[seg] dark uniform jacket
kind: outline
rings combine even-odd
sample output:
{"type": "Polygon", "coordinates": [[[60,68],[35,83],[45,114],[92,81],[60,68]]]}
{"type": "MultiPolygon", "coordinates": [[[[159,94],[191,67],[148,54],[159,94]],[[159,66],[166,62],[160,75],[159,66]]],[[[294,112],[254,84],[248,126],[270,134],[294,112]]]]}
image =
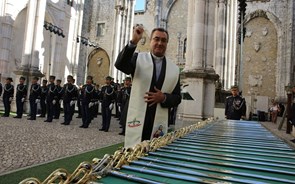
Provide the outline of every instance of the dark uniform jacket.
{"type": "MultiPolygon", "coordinates": [[[[115,66],[117,69],[129,75],[130,73],[133,77],[135,71],[137,58],[138,54],[134,53],[136,48],[134,47],[130,47],[127,45],[120,53],[116,61],[115,66]]],[[[152,132],[156,110],[157,104],[150,106],[147,103],[147,108],[146,110],[143,131],[142,136],[142,140],[149,140],[152,132]]],[[[165,102],[161,103],[161,106],[165,108],[175,107],[179,105],[181,101],[180,84],[179,80],[176,86],[171,94],[165,94],[166,98],[165,102]]],[[[161,72],[157,81],[156,76],[156,69],[155,62],[153,62],[154,66],[153,75],[150,87],[150,92],[155,92],[154,87],[155,87],[160,90],[162,89],[162,86],[164,82],[165,77],[166,65],[166,61],[165,57],[163,58],[161,72]]],[[[168,112],[167,115],[168,117],[168,112]]]]}
{"type": "Polygon", "coordinates": [[[58,100],[58,93],[56,85],[53,83],[50,84],[46,87],[48,88],[47,91],[47,99],[46,97],[47,102],[52,102],[54,100],[58,100]]]}
{"type": "Polygon", "coordinates": [[[47,96],[48,91],[48,87],[46,86],[41,86],[40,85],[41,89],[40,99],[45,101],[45,100],[47,96]]]}
{"type": "Polygon", "coordinates": [[[58,101],[62,99],[63,99],[64,93],[64,88],[58,85],[56,85],[57,89],[57,99],[58,101]]]}
{"type": "Polygon", "coordinates": [[[82,102],[82,103],[87,104],[91,102],[95,102],[95,95],[96,89],[95,91],[95,86],[91,84],[86,84],[84,85],[83,86],[81,90],[82,102]]]}
{"type": "Polygon", "coordinates": [[[10,84],[5,84],[4,89],[3,95],[3,99],[6,98],[8,98],[13,97],[14,93],[14,86],[10,84]]]}
{"type": "Polygon", "coordinates": [[[16,96],[16,100],[21,100],[22,98],[26,98],[27,94],[27,86],[23,84],[18,84],[16,90],[17,88],[16,96]]]}
{"type": "Polygon", "coordinates": [[[225,105],[225,115],[227,119],[238,120],[242,119],[241,118],[241,116],[245,116],[246,114],[246,103],[245,99],[238,95],[239,96],[229,96],[226,98],[225,105]]]}
{"type": "Polygon", "coordinates": [[[63,89],[64,93],[63,98],[64,103],[68,103],[73,100],[77,100],[78,94],[78,90],[76,86],[70,83],[68,83],[64,85],[63,89]]]}
{"type": "Polygon", "coordinates": [[[41,93],[41,86],[38,84],[32,84],[30,90],[29,100],[33,100],[40,99],[41,93]]]}
{"type": "Polygon", "coordinates": [[[101,88],[101,97],[100,97],[102,101],[102,107],[109,107],[109,105],[115,101],[116,95],[114,87],[111,85],[106,85],[101,88]]]}
{"type": "Polygon", "coordinates": [[[123,108],[125,105],[129,100],[131,91],[131,87],[124,87],[122,88],[121,88],[118,98],[118,102],[120,103],[123,108]]]}

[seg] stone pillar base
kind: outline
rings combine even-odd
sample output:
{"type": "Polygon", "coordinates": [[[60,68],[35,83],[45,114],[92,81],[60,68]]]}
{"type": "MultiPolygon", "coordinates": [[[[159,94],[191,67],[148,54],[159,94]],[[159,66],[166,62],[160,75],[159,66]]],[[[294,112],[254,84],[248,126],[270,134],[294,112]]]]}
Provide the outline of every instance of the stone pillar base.
{"type": "Polygon", "coordinates": [[[202,69],[190,71],[184,71],[181,73],[181,77],[183,80],[183,85],[184,86],[182,93],[189,93],[194,100],[190,100],[182,99],[183,112],[179,115],[185,120],[191,121],[192,120],[201,120],[215,116],[214,115],[215,92],[215,82],[219,77],[212,69],[208,70],[202,69]]]}

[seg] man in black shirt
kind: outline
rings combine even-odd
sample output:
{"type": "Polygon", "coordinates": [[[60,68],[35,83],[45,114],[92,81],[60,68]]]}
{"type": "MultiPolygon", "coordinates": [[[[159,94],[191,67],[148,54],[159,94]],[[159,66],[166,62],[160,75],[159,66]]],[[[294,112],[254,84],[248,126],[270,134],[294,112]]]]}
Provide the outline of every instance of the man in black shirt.
{"type": "Polygon", "coordinates": [[[245,99],[240,96],[238,86],[232,86],[231,89],[232,96],[228,96],[226,99],[225,104],[225,115],[226,119],[235,120],[237,120],[244,119],[246,115],[246,103],[245,99]]]}
{"type": "Polygon", "coordinates": [[[20,77],[19,82],[19,84],[17,86],[16,91],[17,89],[16,96],[16,100],[17,112],[17,116],[13,117],[16,118],[22,118],[23,112],[23,108],[24,102],[27,96],[27,86],[23,83],[25,82],[25,78],[24,77],[20,77]]]}
{"type": "Polygon", "coordinates": [[[10,112],[11,108],[11,102],[13,98],[14,92],[14,86],[10,83],[13,82],[12,78],[8,77],[6,80],[6,83],[4,87],[3,98],[3,100],[5,112],[2,116],[3,117],[9,117],[10,112]]]}
{"type": "Polygon", "coordinates": [[[74,110],[75,104],[77,100],[78,96],[78,91],[77,87],[73,84],[73,76],[69,75],[67,77],[67,84],[65,84],[63,88],[64,94],[63,98],[64,114],[64,122],[61,124],[65,125],[69,125],[72,119],[73,113],[74,115],[74,110]]]}
{"type": "Polygon", "coordinates": [[[82,106],[82,126],[81,124],[80,128],[88,128],[93,118],[93,113],[92,108],[94,104],[95,100],[95,87],[93,84],[93,77],[88,75],[85,86],[84,84],[81,91],[82,95],[82,100],[81,98],[82,106]]]}
{"type": "Polygon", "coordinates": [[[119,133],[119,135],[125,135],[126,117],[127,119],[128,106],[131,90],[131,77],[126,77],[124,81],[124,87],[121,88],[120,93],[118,99],[120,109],[121,113],[120,124],[122,127],[122,132],[119,133]]]}
{"type": "Polygon", "coordinates": [[[56,104],[57,98],[57,88],[54,82],[55,82],[55,76],[50,76],[49,79],[49,83],[47,93],[46,99],[47,111],[47,119],[43,122],[52,122],[53,117],[54,113],[54,105],[56,104]]]}
{"type": "Polygon", "coordinates": [[[64,90],[62,86],[61,85],[61,81],[62,80],[58,79],[56,81],[56,87],[57,93],[56,102],[54,106],[54,115],[53,119],[59,119],[60,115],[61,108],[61,104],[64,93],[64,90]]]}
{"type": "Polygon", "coordinates": [[[115,92],[114,88],[111,84],[112,77],[109,76],[105,78],[106,85],[102,87],[101,92],[102,105],[101,109],[102,113],[102,128],[98,130],[108,132],[110,124],[111,118],[111,113],[114,105],[115,97],[115,92]]]}
{"type": "Polygon", "coordinates": [[[31,115],[29,119],[28,117],[28,120],[36,120],[37,109],[37,105],[40,101],[41,92],[41,88],[39,84],[37,83],[39,79],[38,77],[34,77],[32,80],[32,84],[31,85],[29,98],[30,106],[31,115]]]}
{"type": "Polygon", "coordinates": [[[45,78],[42,82],[41,90],[40,101],[41,113],[40,117],[45,117],[46,113],[46,99],[48,91],[47,82],[48,82],[45,78]]]}

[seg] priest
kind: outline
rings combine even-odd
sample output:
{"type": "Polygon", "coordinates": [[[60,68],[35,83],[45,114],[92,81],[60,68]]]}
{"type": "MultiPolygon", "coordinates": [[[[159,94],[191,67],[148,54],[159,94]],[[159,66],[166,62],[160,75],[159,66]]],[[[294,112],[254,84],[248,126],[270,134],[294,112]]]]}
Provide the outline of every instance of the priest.
{"type": "Polygon", "coordinates": [[[169,39],[169,34],[164,28],[156,28],[152,30],[150,38],[150,52],[135,53],[137,44],[142,38],[144,30],[142,26],[135,26],[133,32],[132,39],[119,54],[115,64],[116,68],[128,75],[131,75],[133,80],[126,123],[125,142],[125,147],[132,147],[144,140],[148,140],[152,139],[154,134],[161,128],[164,135],[167,133],[168,125],[168,108],[175,107],[180,104],[181,100],[179,77],[179,68],[165,57],[165,53],[169,39]]]}

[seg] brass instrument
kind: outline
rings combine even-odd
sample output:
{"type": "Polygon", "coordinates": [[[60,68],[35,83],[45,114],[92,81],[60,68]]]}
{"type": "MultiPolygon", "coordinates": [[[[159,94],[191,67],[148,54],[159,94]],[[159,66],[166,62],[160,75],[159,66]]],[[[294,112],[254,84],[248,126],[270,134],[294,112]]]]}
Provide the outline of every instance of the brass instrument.
{"type": "Polygon", "coordinates": [[[100,179],[110,173],[119,174],[121,172],[113,170],[118,170],[122,168],[122,166],[127,165],[131,162],[137,160],[141,157],[147,156],[149,152],[153,152],[162,147],[172,142],[177,139],[182,137],[191,132],[195,130],[203,127],[214,119],[209,119],[203,122],[199,122],[193,125],[186,127],[180,129],[169,133],[163,136],[158,138],[154,138],[150,141],[144,141],[136,145],[132,148],[121,148],[116,151],[113,155],[106,154],[102,159],[94,158],[91,163],[87,162],[83,162],[79,164],[79,165],[71,175],[67,170],[63,169],[58,169],[53,172],[42,182],[35,178],[28,178],[20,182],[20,184],[53,184],[51,183],[68,184],[74,183],[81,184],[95,184],[95,181],[100,179]]]}

